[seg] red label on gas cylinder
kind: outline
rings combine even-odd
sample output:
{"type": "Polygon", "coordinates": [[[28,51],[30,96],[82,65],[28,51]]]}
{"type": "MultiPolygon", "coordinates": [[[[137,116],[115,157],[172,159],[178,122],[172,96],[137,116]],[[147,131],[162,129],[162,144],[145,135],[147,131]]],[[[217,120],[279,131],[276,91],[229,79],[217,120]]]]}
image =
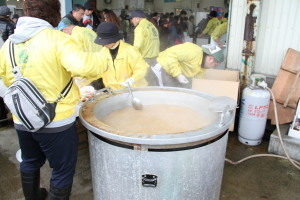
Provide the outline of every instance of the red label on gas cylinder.
{"type": "Polygon", "coordinates": [[[257,105],[249,104],[247,110],[247,114],[250,116],[260,118],[266,118],[267,116],[269,105],[257,105]]]}

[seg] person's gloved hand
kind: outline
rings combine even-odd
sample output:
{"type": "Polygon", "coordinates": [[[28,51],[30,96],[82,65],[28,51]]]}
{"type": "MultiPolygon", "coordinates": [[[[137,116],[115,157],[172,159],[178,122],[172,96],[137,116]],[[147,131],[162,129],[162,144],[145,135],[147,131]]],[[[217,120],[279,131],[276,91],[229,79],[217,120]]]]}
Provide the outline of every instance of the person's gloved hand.
{"type": "Polygon", "coordinates": [[[189,82],[186,77],[182,74],[180,74],[177,78],[177,79],[181,84],[185,84],[189,83],[189,82]]]}
{"type": "Polygon", "coordinates": [[[161,72],[161,68],[162,68],[160,64],[157,63],[157,64],[152,67],[152,69],[153,69],[159,72],[160,70],[161,72]]]}
{"type": "Polygon", "coordinates": [[[90,86],[83,86],[85,87],[81,87],[80,89],[81,99],[79,99],[83,102],[84,102],[90,98],[92,98],[94,95],[95,90],[94,87],[90,86]]]}
{"type": "Polygon", "coordinates": [[[134,79],[131,77],[129,78],[123,82],[119,84],[125,87],[128,87],[128,83],[130,86],[134,83],[134,79]]]}

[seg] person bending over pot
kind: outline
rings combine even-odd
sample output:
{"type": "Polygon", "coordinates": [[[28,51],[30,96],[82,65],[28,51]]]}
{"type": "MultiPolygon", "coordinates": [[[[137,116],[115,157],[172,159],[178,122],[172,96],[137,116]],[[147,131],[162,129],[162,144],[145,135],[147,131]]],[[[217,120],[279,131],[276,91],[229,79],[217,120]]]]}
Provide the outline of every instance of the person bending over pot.
{"type": "Polygon", "coordinates": [[[151,68],[153,73],[148,74],[147,78],[149,85],[160,86],[178,87],[191,88],[191,82],[192,78],[202,78],[206,69],[213,68],[217,66],[224,61],[224,56],[223,52],[220,48],[204,45],[201,47],[197,45],[192,43],[187,42],[185,43],[173,46],[160,53],[157,59],[157,64],[151,68]]]}

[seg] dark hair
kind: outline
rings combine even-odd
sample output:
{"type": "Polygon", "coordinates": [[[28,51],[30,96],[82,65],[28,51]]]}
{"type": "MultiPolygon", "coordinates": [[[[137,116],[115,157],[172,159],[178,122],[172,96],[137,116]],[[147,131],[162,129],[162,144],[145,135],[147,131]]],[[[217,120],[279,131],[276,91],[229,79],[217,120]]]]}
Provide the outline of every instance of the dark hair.
{"type": "Polygon", "coordinates": [[[167,18],[164,17],[159,20],[159,25],[162,26],[165,24],[169,24],[169,22],[167,18]]]}
{"type": "Polygon", "coordinates": [[[61,10],[61,5],[59,0],[42,0],[44,1],[38,0],[25,0],[27,1],[23,1],[23,9],[26,17],[27,16],[33,17],[37,18],[42,19],[50,23],[53,27],[57,27],[58,24],[61,19],[60,8],[61,10]]]}
{"type": "Polygon", "coordinates": [[[182,34],[183,32],[182,25],[182,21],[181,21],[179,16],[175,16],[172,20],[171,24],[175,27],[178,34],[182,34]],[[178,21],[180,21],[179,25],[178,22],[178,21]]]}
{"type": "Polygon", "coordinates": [[[182,17],[184,18],[180,18],[182,19],[180,23],[181,27],[183,31],[187,31],[188,27],[188,22],[187,24],[188,18],[189,17],[182,17]]]}
{"type": "Polygon", "coordinates": [[[152,17],[154,17],[158,16],[158,13],[156,12],[155,11],[152,15],[152,17]]]}
{"type": "Polygon", "coordinates": [[[12,17],[12,19],[16,19],[14,18],[18,19],[19,17],[19,15],[18,14],[14,14],[12,17]]]}
{"type": "Polygon", "coordinates": [[[89,1],[87,1],[84,5],[85,10],[94,10],[94,8],[93,4],[89,1]]]}
{"type": "Polygon", "coordinates": [[[104,14],[104,18],[105,18],[107,22],[111,22],[115,24],[119,29],[120,27],[120,22],[118,18],[115,13],[111,10],[107,10],[104,14]]]}
{"type": "Polygon", "coordinates": [[[180,15],[187,15],[187,12],[184,10],[183,9],[180,13],[180,15]]]}
{"type": "Polygon", "coordinates": [[[122,20],[126,20],[126,15],[122,14],[121,13],[120,17],[122,20]]]}
{"type": "Polygon", "coordinates": [[[72,11],[78,11],[82,9],[83,10],[85,10],[85,7],[82,5],[78,4],[74,4],[72,8],[72,11]]]}
{"type": "Polygon", "coordinates": [[[217,12],[215,11],[211,11],[210,14],[211,17],[217,17],[217,12]]]}
{"type": "Polygon", "coordinates": [[[109,9],[103,9],[103,13],[105,13],[109,11],[109,9]]]}

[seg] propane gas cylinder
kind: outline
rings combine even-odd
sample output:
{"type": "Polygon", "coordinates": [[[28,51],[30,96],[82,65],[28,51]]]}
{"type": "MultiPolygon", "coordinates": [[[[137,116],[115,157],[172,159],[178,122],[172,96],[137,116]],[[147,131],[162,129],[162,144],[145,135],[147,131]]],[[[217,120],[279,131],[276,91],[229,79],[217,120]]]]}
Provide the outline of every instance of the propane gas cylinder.
{"type": "Polygon", "coordinates": [[[269,91],[258,86],[259,81],[265,81],[266,77],[262,75],[255,74],[250,76],[251,83],[244,89],[242,93],[241,106],[240,112],[238,134],[239,132],[239,141],[242,143],[253,146],[258,145],[261,143],[265,130],[268,112],[270,100],[270,95],[269,91]]]}

